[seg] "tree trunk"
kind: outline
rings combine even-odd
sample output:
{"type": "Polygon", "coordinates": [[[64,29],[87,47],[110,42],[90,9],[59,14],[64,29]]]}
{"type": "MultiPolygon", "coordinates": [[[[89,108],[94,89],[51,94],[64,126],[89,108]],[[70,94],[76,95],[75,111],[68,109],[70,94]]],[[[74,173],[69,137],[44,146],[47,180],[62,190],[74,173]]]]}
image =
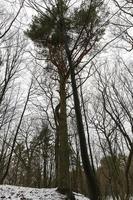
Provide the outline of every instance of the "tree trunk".
{"type": "Polygon", "coordinates": [[[96,176],[90,163],[89,157],[88,154],[86,141],[84,129],[82,117],[80,105],[78,93],[76,83],[74,68],[74,66],[72,62],[71,57],[70,51],[68,47],[68,43],[67,42],[65,34],[64,36],[66,52],[70,69],[71,80],[72,84],[73,95],[75,111],[76,115],[77,124],[77,128],[79,137],[81,153],[82,163],[83,161],[83,166],[87,181],[89,193],[90,195],[90,199],[93,200],[99,200],[101,195],[100,192],[100,191],[96,176]]]}
{"type": "Polygon", "coordinates": [[[66,193],[70,189],[69,186],[69,156],[68,139],[67,122],[66,104],[66,90],[65,86],[66,84],[64,79],[61,75],[60,77],[60,105],[59,122],[59,183],[58,188],[60,192],[66,193]]]}
{"type": "Polygon", "coordinates": [[[87,180],[88,184],[88,187],[90,195],[91,200],[96,200],[100,199],[100,192],[98,184],[95,176],[94,171],[90,163],[88,154],[87,149],[86,139],[85,136],[83,123],[82,118],[80,106],[79,98],[77,89],[76,84],[75,76],[73,67],[71,67],[71,79],[72,83],[73,95],[75,107],[76,118],[77,122],[77,126],[79,137],[80,142],[81,154],[83,165],[87,180]]]}
{"type": "Polygon", "coordinates": [[[56,130],[55,146],[55,170],[56,174],[55,187],[59,186],[58,185],[58,181],[59,177],[58,179],[59,175],[59,115],[60,103],[56,106],[55,111],[55,116],[56,130]]]}
{"type": "Polygon", "coordinates": [[[44,156],[43,159],[43,187],[46,188],[47,186],[47,169],[46,171],[47,164],[47,160],[44,156]]]}

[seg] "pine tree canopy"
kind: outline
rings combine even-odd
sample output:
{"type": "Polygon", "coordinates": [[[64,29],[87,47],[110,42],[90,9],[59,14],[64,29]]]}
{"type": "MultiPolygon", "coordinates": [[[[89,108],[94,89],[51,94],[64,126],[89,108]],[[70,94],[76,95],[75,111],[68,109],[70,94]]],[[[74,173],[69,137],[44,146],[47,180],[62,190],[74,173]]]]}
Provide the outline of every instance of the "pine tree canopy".
{"type": "Polygon", "coordinates": [[[102,24],[104,23],[105,17],[107,14],[103,9],[103,1],[99,0],[92,0],[90,1],[83,1],[79,7],[75,7],[73,8],[65,1],[59,1],[59,3],[52,6],[45,10],[43,14],[42,13],[35,16],[33,18],[29,28],[25,33],[37,46],[41,47],[46,48],[50,45],[55,47],[59,47],[63,45],[63,36],[61,19],[61,15],[63,16],[63,20],[65,25],[65,30],[67,34],[67,40],[71,49],[73,49],[75,42],[76,42],[77,47],[83,48],[83,47],[87,49],[89,47],[98,41],[104,33],[105,29],[105,23],[103,27],[102,24]],[[101,13],[103,12],[104,14],[101,13]]]}

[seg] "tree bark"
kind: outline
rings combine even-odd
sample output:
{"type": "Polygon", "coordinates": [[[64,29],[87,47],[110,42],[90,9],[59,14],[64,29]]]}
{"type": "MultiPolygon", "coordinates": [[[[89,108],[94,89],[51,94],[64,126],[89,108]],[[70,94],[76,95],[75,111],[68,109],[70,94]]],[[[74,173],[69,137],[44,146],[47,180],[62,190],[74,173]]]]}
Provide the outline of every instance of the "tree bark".
{"type": "Polygon", "coordinates": [[[70,73],[72,86],[74,103],[75,111],[76,115],[77,127],[79,137],[81,153],[82,163],[83,161],[83,166],[87,181],[89,193],[90,195],[90,199],[93,200],[99,200],[101,195],[97,179],[92,167],[90,163],[89,157],[88,154],[86,140],[85,135],[84,128],[81,111],[79,98],[77,89],[75,76],[74,67],[75,67],[72,62],[70,50],[69,50],[65,34],[64,32],[64,39],[67,57],[70,69],[70,73]]]}
{"type": "Polygon", "coordinates": [[[82,118],[80,106],[79,98],[77,89],[76,84],[75,76],[73,67],[71,67],[71,78],[72,84],[73,94],[75,109],[77,123],[77,127],[79,136],[81,152],[81,155],[84,169],[87,179],[88,187],[90,195],[91,200],[96,200],[100,199],[100,192],[98,184],[92,167],[90,163],[88,154],[86,141],[84,129],[82,118]]]}
{"type": "Polygon", "coordinates": [[[59,115],[60,103],[56,106],[55,110],[54,114],[55,112],[55,120],[56,128],[55,143],[55,170],[56,174],[55,187],[59,186],[58,185],[58,181],[59,177],[58,179],[59,173],[59,115]]]}
{"type": "Polygon", "coordinates": [[[67,193],[65,192],[69,191],[69,156],[68,139],[67,122],[66,104],[66,87],[65,89],[66,84],[64,79],[61,74],[60,79],[60,105],[59,122],[59,183],[58,188],[60,192],[67,193]]]}

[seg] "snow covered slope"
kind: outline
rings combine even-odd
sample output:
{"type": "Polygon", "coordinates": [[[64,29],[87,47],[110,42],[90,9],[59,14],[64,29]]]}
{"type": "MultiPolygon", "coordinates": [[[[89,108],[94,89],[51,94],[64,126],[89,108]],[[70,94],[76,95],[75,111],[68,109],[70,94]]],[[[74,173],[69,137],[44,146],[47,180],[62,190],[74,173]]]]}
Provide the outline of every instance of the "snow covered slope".
{"type": "MultiPolygon", "coordinates": [[[[60,194],[57,191],[56,193],[56,188],[50,189],[40,189],[24,187],[11,186],[7,185],[0,185],[0,200],[63,200],[63,199],[65,200],[65,196],[60,194]]],[[[82,195],[75,193],[76,200],[90,200],[82,195]]]]}

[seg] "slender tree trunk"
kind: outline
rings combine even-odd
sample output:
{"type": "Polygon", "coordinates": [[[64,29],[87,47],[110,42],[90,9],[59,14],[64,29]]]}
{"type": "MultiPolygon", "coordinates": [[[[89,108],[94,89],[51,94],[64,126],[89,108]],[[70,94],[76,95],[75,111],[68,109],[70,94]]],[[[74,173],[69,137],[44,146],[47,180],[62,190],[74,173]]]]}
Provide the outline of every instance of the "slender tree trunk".
{"type": "Polygon", "coordinates": [[[91,163],[90,161],[93,170],[95,174],[95,169],[94,164],[92,151],[90,139],[90,135],[89,130],[88,122],[86,114],[85,104],[84,101],[82,88],[81,79],[80,80],[80,86],[81,84],[80,89],[81,101],[83,108],[84,119],[85,121],[87,134],[88,136],[88,143],[89,151],[90,159],[91,163]]]}
{"type": "Polygon", "coordinates": [[[63,77],[61,75],[60,77],[60,106],[59,123],[59,183],[58,187],[59,191],[66,193],[69,189],[69,181],[70,183],[69,176],[69,156],[68,139],[67,122],[66,104],[66,90],[65,86],[66,84],[63,77]]]}
{"type": "Polygon", "coordinates": [[[130,190],[129,178],[129,174],[132,160],[133,154],[133,149],[131,149],[129,154],[127,162],[125,171],[126,185],[126,199],[128,199],[129,198],[130,190]]]}
{"type": "Polygon", "coordinates": [[[26,187],[30,187],[32,182],[32,175],[31,164],[29,163],[26,169],[26,181],[25,185],[26,187]]]}
{"type": "Polygon", "coordinates": [[[73,94],[75,110],[77,123],[77,128],[79,136],[80,145],[82,162],[83,162],[83,166],[87,181],[89,193],[90,193],[90,199],[93,200],[99,200],[101,195],[100,192],[100,191],[96,176],[90,163],[89,157],[88,154],[86,141],[84,129],[82,117],[80,105],[78,93],[76,83],[75,75],[74,70],[74,66],[71,59],[71,55],[69,50],[66,38],[64,35],[65,43],[66,52],[69,64],[70,70],[71,79],[72,85],[73,94]]]}
{"type": "Polygon", "coordinates": [[[55,116],[56,130],[55,146],[55,172],[56,174],[55,187],[59,186],[58,185],[58,181],[59,177],[58,179],[59,175],[59,115],[60,103],[56,106],[55,111],[55,116]]]}
{"type": "Polygon", "coordinates": [[[46,188],[47,186],[47,169],[46,171],[47,161],[45,157],[42,159],[44,159],[43,162],[43,187],[46,188]]]}
{"type": "Polygon", "coordinates": [[[75,110],[77,123],[78,132],[80,141],[81,155],[84,169],[87,179],[89,191],[91,200],[96,200],[100,199],[100,192],[98,184],[96,179],[95,174],[92,167],[91,166],[89,159],[89,158],[87,150],[86,138],[85,137],[84,128],[82,118],[80,106],[79,98],[77,89],[76,84],[75,76],[73,67],[71,67],[71,77],[73,93],[74,102],[75,106],[75,110]]]}
{"type": "Polygon", "coordinates": [[[55,187],[59,186],[58,185],[58,181],[59,169],[59,127],[56,128],[56,132],[55,147],[55,172],[56,174],[55,187]]]}

